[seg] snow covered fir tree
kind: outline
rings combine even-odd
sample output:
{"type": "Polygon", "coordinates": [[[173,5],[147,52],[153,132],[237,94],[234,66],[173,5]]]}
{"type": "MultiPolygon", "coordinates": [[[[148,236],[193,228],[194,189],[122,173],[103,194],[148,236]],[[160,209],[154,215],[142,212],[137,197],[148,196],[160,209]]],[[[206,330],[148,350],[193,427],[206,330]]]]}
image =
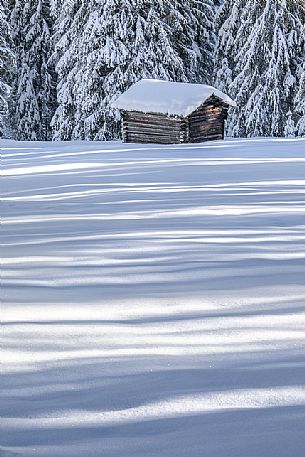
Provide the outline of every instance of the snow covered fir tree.
{"type": "Polygon", "coordinates": [[[228,129],[228,134],[238,137],[243,136],[294,136],[298,133],[302,134],[304,113],[304,70],[305,48],[305,4],[303,0],[225,0],[218,13],[217,22],[219,31],[216,55],[216,71],[215,78],[217,86],[226,91],[236,100],[238,108],[231,113],[228,129]]]}
{"type": "Polygon", "coordinates": [[[46,0],[34,0],[28,1],[16,0],[11,15],[11,21],[17,61],[17,70],[14,82],[11,107],[11,112],[17,139],[22,140],[46,140],[51,139],[50,124],[55,104],[54,81],[53,83],[54,73],[48,62],[50,56],[52,35],[51,30],[50,3],[46,0]]]}
{"type": "Polygon", "coordinates": [[[10,27],[7,18],[9,10],[6,0],[0,0],[0,137],[7,135],[8,121],[6,117],[8,108],[8,100],[10,93],[10,83],[14,66],[14,60],[13,47],[10,27]]]}
{"type": "Polygon", "coordinates": [[[112,107],[112,101],[140,78],[157,78],[163,80],[213,84],[236,100],[238,107],[231,110],[227,127],[227,135],[236,137],[251,136],[305,136],[305,0],[191,0],[184,2],[177,0],[64,0],[0,0],[0,131],[4,136],[4,119],[10,119],[13,134],[17,139],[40,140],[108,140],[120,137],[120,113],[112,107]],[[17,64],[14,72],[14,57],[17,64]]]}

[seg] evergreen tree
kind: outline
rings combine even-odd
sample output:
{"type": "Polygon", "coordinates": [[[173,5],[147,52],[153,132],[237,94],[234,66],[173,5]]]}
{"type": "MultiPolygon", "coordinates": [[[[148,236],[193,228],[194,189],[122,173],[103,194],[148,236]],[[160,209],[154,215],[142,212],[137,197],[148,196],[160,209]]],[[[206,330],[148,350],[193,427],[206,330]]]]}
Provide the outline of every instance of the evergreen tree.
{"type": "MultiPolygon", "coordinates": [[[[54,51],[51,59],[54,63],[58,81],[57,88],[57,108],[51,122],[51,126],[53,130],[53,139],[58,140],[70,140],[72,137],[72,132],[76,125],[76,111],[77,107],[75,89],[76,81],[75,76],[79,66],[79,56],[82,51],[80,46],[81,34],[83,33],[84,19],[89,10],[89,4],[87,8],[82,0],[64,0],[59,10],[57,0],[53,0],[52,5],[52,10],[57,16],[54,27],[54,34],[53,39],[54,51]]],[[[82,79],[84,82],[84,75],[82,79]]]]}
{"type": "MultiPolygon", "coordinates": [[[[215,82],[217,87],[225,92],[229,91],[229,89],[232,83],[235,71],[237,53],[239,44],[236,39],[241,25],[241,13],[245,7],[246,0],[224,0],[224,2],[219,9],[216,18],[216,24],[217,38],[215,62],[216,63],[215,82]]],[[[246,41],[247,34],[246,36],[240,37],[240,41],[246,41]]]]}
{"type": "MultiPolygon", "coordinates": [[[[297,64],[297,74],[296,78],[297,82],[297,91],[295,95],[294,102],[294,111],[298,117],[297,118],[297,136],[305,136],[305,38],[299,50],[297,64]]],[[[304,35],[305,33],[305,1],[300,8],[302,21],[304,25],[304,35]]]]}
{"type": "Polygon", "coordinates": [[[305,136],[305,59],[303,64],[299,66],[298,77],[298,90],[296,94],[295,101],[294,100],[295,111],[299,116],[297,124],[297,136],[305,136]]]}
{"type": "Polygon", "coordinates": [[[294,138],[296,133],[296,128],[295,123],[293,119],[292,113],[290,110],[287,114],[287,119],[286,124],[284,128],[284,136],[290,138],[294,138]]]}
{"type": "Polygon", "coordinates": [[[11,17],[11,21],[17,57],[17,72],[13,90],[12,116],[14,120],[17,140],[45,140],[50,138],[50,120],[52,116],[55,103],[53,81],[54,74],[48,64],[51,46],[51,32],[50,5],[48,0],[16,0],[11,17]]]}
{"type": "Polygon", "coordinates": [[[213,70],[214,58],[214,51],[216,38],[214,29],[215,25],[215,1],[211,0],[190,0],[187,2],[183,2],[175,0],[171,11],[177,11],[179,15],[176,18],[176,35],[172,38],[177,47],[179,55],[181,55],[187,72],[187,81],[197,83],[211,83],[213,70]]]}
{"type": "Polygon", "coordinates": [[[10,94],[10,88],[9,84],[14,66],[14,61],[13,46],[9,24],[7,20],[8,10],[7,4],[5,0],[0,0],[0,137],[4,135],[6,130],[6,117],[8,106],[7,102],[10,94]]]}
{"type": "Polygon", "coordinates": [[[80,73],[85,73],[84,83],[80,82],[78,93],[80,93],[78,107],[82,112],[78,117],[76,139],[82,135],[79,129],[83,128],[83,137],[90,139],[107,139],[119,136],[119,116],[117,111],[112,109],[111,104],[112,100],[125,90],[133,83],[142,78],[159,78],[169,80],[187,80],[183,61],[171,41],[172,29],[165,19],[172,11],[158,1],[144,2],[137,2],[138,9],[129,1],[121,2],[106,0],[103,5],[94,9],[87,22],[85,28],[89,33],[83,35],[83,41],[81,47],[85,51],[83,64],[80,69],[80,73]]]}
{"type": "Polygon", "coordinates": [[[218,13],[218,23],[220,27],[216,58],[216,82],[217,86],[228,92],[236,100],[238,107],[231,111],[228,133],[234,136],[281,136],[288,132],[292,122],[296,123],[297,115],[294,109],[294,103],[295,95],[298,90],[298,68],[300,59],[304,61],[304,22],[302,18],[304,8],[302,0],[266,0],[262,1],[244,0],[225,0],[218,13]],[[292,113],[289,120],[288,112],[292,113]]]}
{"type": "Polygon", "coordinates": [[[213,17],[214,11],[211,0],[192,0],[185,5],[175,0],[153,0],[149,2],[142,0],[88,0],[85,5],[82,1],[70,0],[64,2],[56,26],[56,48],[55,55],[59,82],[58,89],[58,107],[53,120],[54,139],[110,139],[118,136],[119,128],[119,116],[117,111],[111,108],[111,101],[125,90],[133,83],[144,77],[178,81],[206,81],[210,76],[212,64],[213,30],[213,17]]]}

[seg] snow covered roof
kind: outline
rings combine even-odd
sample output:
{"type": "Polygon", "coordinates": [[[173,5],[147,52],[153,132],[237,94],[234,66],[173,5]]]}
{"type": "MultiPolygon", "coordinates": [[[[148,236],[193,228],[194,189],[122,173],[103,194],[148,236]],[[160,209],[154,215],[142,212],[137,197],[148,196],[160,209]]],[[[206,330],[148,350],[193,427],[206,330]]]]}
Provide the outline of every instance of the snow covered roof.
{"type": "Polygon", "coordinates": [[[137,111],[147,113],[159,113],[171,115],[175,115],[185,117],[193,112],[211,96],[214,95],[222,100],[226,103],[232,106],[236,106],[236,103],[228,96],[214,87],[206,85],[200,84],[181,83],[150,79],[144,79],[134,84],[113,103],[113,107],[127,111],[137,111]]]}

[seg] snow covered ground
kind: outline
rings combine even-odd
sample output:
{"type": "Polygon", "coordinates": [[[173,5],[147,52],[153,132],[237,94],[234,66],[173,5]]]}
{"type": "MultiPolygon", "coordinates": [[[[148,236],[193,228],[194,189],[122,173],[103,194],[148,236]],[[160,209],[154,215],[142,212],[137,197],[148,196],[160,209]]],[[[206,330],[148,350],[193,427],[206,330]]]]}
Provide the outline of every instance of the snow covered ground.
{"type": "Polygon", "coordinates": [[[2,264],[1,317],[3,322],[1,334],[1,439],[0,456],[61,457],[305,457],[305,140],[255,139],[182,146],[123,145],[119,143],[19,143],[2,140],[2,264]]]}

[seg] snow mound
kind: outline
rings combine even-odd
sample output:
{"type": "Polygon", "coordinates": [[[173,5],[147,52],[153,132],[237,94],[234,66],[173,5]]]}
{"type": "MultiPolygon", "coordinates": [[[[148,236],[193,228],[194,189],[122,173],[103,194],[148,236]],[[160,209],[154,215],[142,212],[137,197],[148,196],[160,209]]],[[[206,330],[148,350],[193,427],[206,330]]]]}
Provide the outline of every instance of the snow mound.
{"type": "Polygon", "coordinates": [[[210,97],[214,95],[222,100],[226,103],[232,106],[236,106],[236,103],[228,96],[214,87],[207,85],[172,82],[150,79],[144,79],[134,84],[113,103],[113,106],[121,110],[159,113],[170,115],[174,115],[186,117],[195,110],[210,97]]]}

